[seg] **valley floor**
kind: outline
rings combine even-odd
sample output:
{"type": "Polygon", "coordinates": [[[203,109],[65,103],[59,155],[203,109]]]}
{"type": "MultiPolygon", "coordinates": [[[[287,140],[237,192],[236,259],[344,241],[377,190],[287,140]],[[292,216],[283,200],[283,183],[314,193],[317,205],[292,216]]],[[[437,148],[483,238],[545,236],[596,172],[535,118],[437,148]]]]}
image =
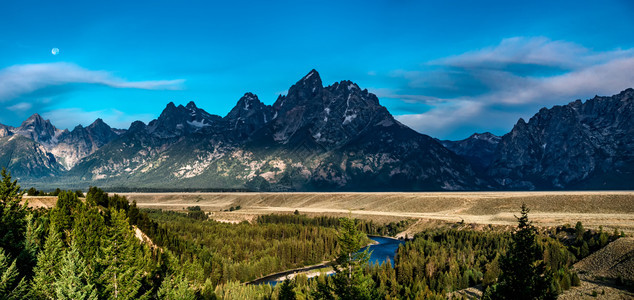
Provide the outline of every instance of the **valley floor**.
{"type": "Polygon", "coordinates": [[[411,193],[122,193],[131,200],[135,200],[140,208],[157,208],[171,210],[182,210],[190,206],[200,206],[202,210],[211,213],[211,217],[219,221],[236,222],[253,219],[256,215],[297,211],[310,215],[337,215],[346,216],[350,214],[355,217],[383,222],[411,218],[419,220],[405,234],[413,235],[417,231],[444,223],[465,223],[475,227],[491,225],[502,226],[516,226],[515,216],[523,202],[531,209],[531,218],[537,226],[548,227],[566,224],[574,224],[579,220],[588,228],[597,228],[602,225],[605,230],[621,230],[629,234],[634,233],[634,192],[630,191],[575,191],[573,192],[433,192],[411,193]],[[230,207],[239,207],[239,210],[229,211],[230,207]]]}

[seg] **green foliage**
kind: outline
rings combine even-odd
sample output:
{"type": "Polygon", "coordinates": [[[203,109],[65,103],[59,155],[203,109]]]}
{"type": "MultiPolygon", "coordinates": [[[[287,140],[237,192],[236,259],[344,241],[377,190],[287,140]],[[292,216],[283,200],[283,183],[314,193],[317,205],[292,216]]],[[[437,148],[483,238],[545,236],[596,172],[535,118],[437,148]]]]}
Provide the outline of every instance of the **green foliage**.
{"type": "Polygon", "coordinates": [[[57,229],[51,226],[42,251],[37,254],[37,263],[34,272],[35,273],[32,285],[32,294],[34,298],[43,299],[54,299],[56,294],[53,285],[57,278],[60,271],[60,266],[62,259],[64,256],[64,247],[59,233],[57,229]]]}
{"type": "Polygon", "coordinates": [[[552,275],[549,269],[543,260],[543,254],[538,247],[536,240],[536,232],[528,218],[529,209],[523,204],[521,208],[521,217],[518,218],[518,224],[517,231],[513,234],[510,249],[503,258],[501,262],[502,273],[500,277],[495,298],[506,299],[555,299],[558,292],[551,289],[552,280],[552,275]]]}
{"type": "Polygon", "coordinates": [[[219,299],[232,300],[255,299],[274,299],[272,290],[270,285],[244,285],[239,282],[231,281],[231,282],[219,284],[216,287],[213,295],[219,299]]]}
{"type": "Polygon", "coordinates": [[[59,196],[61,192],[62,192],[60,188],[56,188],[53,192],[49,193],[50,196],[59,196]]]}
{"type": "Polygon", "coordinates": [[[280,300],[295,300],[297,299],[296,294],[294,290],[294,286],[293,282],[289,279],[287,277],[282,283],[280,287],[280,290],[278,298],[280,300]]]}
{"type": "Polygon", "coordinates": [[[431,230],[417,234],[412,241],[405,244],[398,249],[394,275],[391,274],[391,270],[385,266],[380,269],[378,283],[386,287],[380,291],[392,297],[399,297],[402,293],[412,298],[417,296],[432,297],[445,295],[446,293],[482,283],[486,286],[496,283],[500,272],[499,262],[501,254],[505,253],[508,248],[510,236],[506,233],[487,232],[456,230],[450,230],[431,230]],[[390,280],[393,275],[395,280],[390,280]],[[399,285],[394,285],[394,281],[399,285]]]}
{"type": "Polygon", "coordinates": [[[571,285],[574,286],[580,286],[580,279],[577,273],[575,271],[573,274],[572,272],[571,285]]]}
{"type": "Polygon", "coordinates": [[[33,187],[32,187],[27,191],[27,195],[30,196],[36,196],[38,195],[38,191],[33,187]]]}
{"type": "Polygon", "coordinates": [[[16,181],[12,181],[11,175],[3,168],[0,173],[2,177],[0,184],[0,248],[3,248],[10,257],[19,258],[24,247],[26,227],[26,222],[25,218],[28,212],[27,203],[21,204],[23,192],[20,192],[20,187],[16,181]]]}
{"type": "Polygon", "coordinates": [[[21,278],[18,270],[16,264],[16,260],[14,260],[9,263],[10,258],[6,255],[4,250],[0,247],[0,299],[21,299],[26,298],[27,292],[27,285],[25,282],[24,278],[21,278]]]}
{"type": "MultiPolygon", "coordinates": [[[[326,216],[322,216],[310,218],[305,215],[301,215],[296,209],[297,213],[289,214],[277,214],[261,215],[256,218],[256,222],[262,224],[292,224],[311,225],[336,228],[340,227],[340,218],[326,216]]],[[[367,234],[385,236],[394,236],[408,227],[412,220],[404,220],[396,222],[392,222],[385,224],[377,224],[371,221],[356,219],[354,219],[357,229],[367,234]]]]}
{"type": "Polygon", "coordinates": [[[585,230],[581,221],[578,221],[575,226],[575,232],[576,240],[577,242],[582,240],[583,239],[583,235],[585,232],[585,230]]]}
{"type": "Polygon", "coordinates": [[[93,206],[97,206],[108,207],[108,194],[104,192],[104,191],[96,187],[89,187],[89,189],[87,193],[86,194],[86,201],[89,205],[93,206]]]}
{"type": "Polygon", "coordinates": [[[338,234],[340,249],[337,258],[335,268],[337,272],[334,277],[334,291],[339,299],[374,299],[373,287],[374,283],[371,278],[363,273],[364,269],[368,264],[370,253],[367,247],[363,252],[358,250],[365,246],[367,239],[363,233],[357,230],[357,227],[353,219],[343,217],[340,221],[340,226],[338,234]]]}
{"type": "Polygon", "coordinates": [[[161,285],[158,294],[159,299],[174,300],[195,300],[196,296],[195,291],[190,288],[187,281],[181,273],[180,275],[176,276],[170,276],[165,279],[161,285]]]}
{"type": "Polygon", "coordinates": [[[53,286],[55,290],[56,299],[74,299],[97,299],[97,291],[94,285],[89,282],[88,268],[81,254],[77,248],[76,244],[72,243],[69,250],[65,254],[61,262],[61,268],[59,272],[59,278],[54,282],[53,286]]]}
{"type": "Polygon", "coordinates": [[[200,206],[192,206],[187,208],[188,211],[187,214],[188,217],[197,220],[205,220],[208,218],[205,212],[201,210],[200,206]]]}
{"type": "Polygon", "coordinates": [[[245,223],[235,224],[222,223],[211,220],[202,221],[189,218],[186,214],[153,210],[147,210],[150,219],[139,218],[138,227],[152,239],[154,243],[175,253],[179,260],[179,264],[188,266],[187,277],[203,283],[207,278],[215,285],[237,280],[245,282],[276,272],[322,262],[334,259],[338,245],[336,229],[311,225],[258,223],[254,224],[245,223]]]}
{"type": "Polygon", "coordinates": [[[51,211],[50,215],[51,219],[51,224],[63,233],[72,229],[73,221],[77,214],[83,210],[84,204],[79,200],[74,192],[70,191],[61,191],[58,195],[58,199],[55,207],[51,211]]]}
{"type": "Polygon", "coordinates": [[[135,239],[132,232],[125,211],[112,211],[111,222],[111,226],[107,227],[106,238],[102,241],[101,256],[98,260],[99,265],[102,272],[98,280],[101,294],[109,298],[138,299],[142,293],[142,277],[141,273],[143,269],[142,261],[143,255],[140,248],[134,246],[139,243],[135,239]]]}
{"type": "Polygon", "coordinates": [[[580,221],[576,223],[574,230],[565,226],[557,228],[557,233],[563,232],[566,234],[571,234],[575,238],[569,239],[564,238],[564,241],[567,245],[569,249],[579,260],[584,258],[600,249],[609,243],[623,236],[619,231],[615,228],[612,234],[603,231],[602,225],[599,227],[599,231],[585,229],[582,223],[580,221]]]}
{"type": "MultiPolygon", "coordinates": [[[[523,207],[517,230],[514,234],[465,230],[428,230],[417,235],[398,249],[394,264],[370,265],[368,250],[359,252],[369,241],[364,233],[393,234],[410,224],[408,220],[381,225],[368,221],[323,217],[311,218],[298,214],[260,216],[254,223],[227,224],[209,220],[200,207],[190,207],[185,213],[165,212],[158,210],[141,211],[123,196],[108,194],[92,186],[87,193],[85,203],[78,199],[78,192],[57,190],[58,202],[52,210],[32,210],[22,203],[19,186],[3,171],[0,185],[2,226],[0,257],[0,298],[59,299],[218,299],[445,299],[453,291],[480,284],[485,288],[483,299],[515,298],[550,298],[562,290],[579,284],[579,276],[568,269],[576,258],[558,241],[537,233],[528,220],[528,209],[523,207]],[[241,283],[272,273],[335,259],[335,276],[320,276],[312,281],[300,275],[273,288],[268,285],[245,285],[241,283]],[[150,246],[135,236],[140,228],[156,246],[150,246]]],[[[590,252],[619,237],[618,231],[609,236],[601,227],[597,232],[584,229],[580,221],[575,228],[567,228],[567,239],[562,239],[575,254],[590,252]]]]}

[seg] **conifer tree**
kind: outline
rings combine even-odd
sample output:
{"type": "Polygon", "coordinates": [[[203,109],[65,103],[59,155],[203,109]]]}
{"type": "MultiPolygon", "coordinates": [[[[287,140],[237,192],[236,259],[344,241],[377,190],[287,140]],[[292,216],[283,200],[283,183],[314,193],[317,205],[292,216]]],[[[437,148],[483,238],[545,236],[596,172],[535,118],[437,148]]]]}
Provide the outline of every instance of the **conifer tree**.
{"type": "Polygon", "coordinates": [[[31,292],[32,298],[43,299],[56,299],[56,294],[53,285],[59,275],[61,262],[64,255],[64,247],[59,233],[55,227],[52,225],[49,229],[49,233],[42,251],[37,254],[37,263],[34,272],[34,277],[32,283],[31,292]]]}
{"type": "Polygon", "coordinates": [[[134,247],[134,243],[138,242],[134,238],[124,211],[112,211],[110,232],[103,241],[103,245],[102,252],[104,257],[100,260],[103,270],[99,280],[103,290],[102,295],[112,298],[129,299],[136,299],[141,297],[140,293],[142,285],[142,270],[139,264],[143,262],[142,258],[137,259],[139,255],[140,247],[134,247]]]}
{"type": "Polygon", "coordinates": [[[291,281],[290,279],[286,278],[280,287],[280,290],[278,298],[280,300],[296,300],[296,294],[294,290],[294,285],[291,281]]]}
{"type": "Polygon", "coordinates": [[[370,254],[368,249],[361,252],[358,251],[363,247],[364,234],[358,230],[354,220],[350,218],[342,218],[340,222],[339,235],[339,239],[340,251],[336,261],[336,266],[337,272],[334,278],[334,290],[336,295],[341,299],[373,299],[373,288],[374,283],[370,277],[363,274],[363,268],[368,265],[370,254]]]}
{"type": "Polygon", "coordinates": [[[27,291],[27,285],[24,280],[24,278],[21,278],[16,265],[16,260],[13,260],[10,264],[9,262],[10,258],[6,255],[4,250],[0,247],[0,299],[22,299],[26,297],[27,291]]]}
{"type": "Polygon", "coordinates": [[[21,204],[23,192],[20,192],[20,187],[17,183],[17,180],[13,181],[9,172],[8,173],[4,167],[0,173],[1,178],[0,183],[0,247],[4,249],[8,255],[15,258],[19,256],[22,251],[25,237],[26,225],[25,219],[27,212],[27,202],[21,204]]]}
{"type": "Polygon", "coordinates": [[[536,241],[536,231],[528,217],[529,209],[522,203],[521,212],[521,217],[518,218],[518,224],[517,231],[513,234],[510,248],[501,261],[501,269],[502,273],[499,279],[499,283],[492,298],[497,299],[555,299],[557,295],[556,291],[552,291],[551,284],[553,280],[551,272],[547,269],[543,259],[543,253],[540,252],[536,241]]]}
{"type": "Polygon", "coordinates": [[[89,278],[87,266],[81,254],[78,250],[76,244],[73,242],[63,258],[58,278],[53,285],[55,290],[56,299],[71,299],[76,300],[91,299],[89,300],[97,299],[97,291],[95,287],[88,279],[89,278]]]}
{"type": "Polygon", "coordinates": [[[63,191],[59,193],[57,202],[55,207],[51,210],[50,214],[51,218],[51,223],[55,225],[57,229],[63,232],[73,229],[72,228],[74,217],[74,212],[82,210],[83,203],[79,200],[74,192],[70,191],[63,191]]]}
{"type": "Polygon", "coordinates": [[[159,299],[172,300],[192,300],[196,299],[196,294],[194,290],[189,287],[188,282],[184,277],[182,273],[177,276],[170,276],[165,278],[159,289],[158,294],[159,299]]]}

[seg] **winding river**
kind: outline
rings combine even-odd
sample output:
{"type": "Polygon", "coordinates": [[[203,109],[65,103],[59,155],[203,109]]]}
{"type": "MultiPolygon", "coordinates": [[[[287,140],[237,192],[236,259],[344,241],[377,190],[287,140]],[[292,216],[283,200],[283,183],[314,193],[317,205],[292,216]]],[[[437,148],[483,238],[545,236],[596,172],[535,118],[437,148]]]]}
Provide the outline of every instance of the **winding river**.
{"type": "MultiPolygon", "coordinates": [[[[389,259],[391,263],[392,267],[394,267],[394,258],[397,250],[400,245],[405,243],[405,241],[392,238],[381,237],[377,236],[367,236],[371,239],[377,242],[378,244],[368,246],[370,251],[372,251],[370,259],[370,264],[381,264],[389,259]]],[[[361,251],[365,251],[364,247],[361,251]]]]}
{"type": "MultiPolygon", "coordinates": [[[[369,236],[367,237],[378,243],[363,248],[359,251],[364,251],[368,247],[371,252],[370,261],[371,264],[379,264],[383,263],[389,259],[393,268],[394,264],[394,258],[399,246],[405,242],[405,241],[392,238],[376,236],[369,236]]],[[[312,271],[313,270],[317,270],[321,268],[328,267],[329,263],[317,265],[298,269],[285,271],[260,278],[246,284],[270,284],[274,286],[278,283],[282,281],[285,276],[312,271]]]]}

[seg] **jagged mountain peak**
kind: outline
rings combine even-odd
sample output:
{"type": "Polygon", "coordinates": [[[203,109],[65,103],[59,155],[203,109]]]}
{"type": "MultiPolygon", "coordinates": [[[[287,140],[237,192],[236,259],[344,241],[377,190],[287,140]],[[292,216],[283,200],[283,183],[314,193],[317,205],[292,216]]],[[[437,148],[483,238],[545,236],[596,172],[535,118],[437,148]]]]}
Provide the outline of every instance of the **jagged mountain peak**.
{"type": "Polygon", "coordinates": [[[147,125],[143,122],[139,120],[132,122],[128,130],[129,133],[132,133],[144,130],[146,129],[147,125]]]}
{"type": "Polygon", "coordinates": [[[52,126],[50,122],[50,120],[45,120],[42,116],[37,113],[35,113],[32,115],[24,121],[22,123],[20,127],[27,128],[25,127],[34,126],[52,126]]]}
{"type": "Polygon", "coordinates": [[[321,85],[322,81],[321,80],[320,74],[314,69],[312,69],[309,73],[302,78],[298,83],[307,84],[313,84],[313,83],[321,85]]]}
{"type": "MultiPolygon", "coordinates": [[[[316,70],[313,69],[306,75],[296,83],[290,87],[286,96],[279,97],[273,107],[281,107],[285,104],[285,100],[290,98],[304,101],[308,101],[314,98],[319,97],[323,90],[323,86],[321,78],[316,70]]],[[[291,103],[288,105],[301,105],[301,103],[291,103]]]]}
{"type": "Polygon", "coordinates": [[[146,128],[147,128],[148,132],[157,137],[165,138],[169,138],[186,135],[193,132],[197,132],[211,126],[215,122],[222,119],[222,118],[216,115],[211,115],[204,110],[197,107],[193,101],[190,101],[186,106],[180,105],[176,106],[173,102],[168,103],[157,119],[151,121],[146,128]]]}
{"type": "Polygon", "coordinates": [[[496,154],[496,159],[489,168],[488,174],[506,188],[521,189],[557,189],[574,187],[589,188],[623,187],[622,181],[630,180],[633,176],[630,168],[634,165],[630,155],[634,152],[634,90],[626,89],[618,94],[608,97],[597,96],[584,102],[577,100],[565,105],[542,108],[527,123],[520,119],[510,132],[503,136],[496,154]]]}
{"type": "Polygon", "coordinates": [[[245,138],[255,131],[259,129],[273,119],[273,108],[261,102],[255,94],[248,92],[242,96],[234,107],[227,115],[224,119],[228,122],[230,127],[239,138],[245,138]]]}
{"type": "Polygon", "coordinates": [[[98,126],[107,125],[104,121],[103,119],[99,118],[97,118],[90,126],[89,124],[89,128],[91,126],[95,127],[98,126]]]}
{"type": "Polygon", "coordinates": [[[490,143],[496,143],[496,144],[500,141],[501,137],[493,134],[489,132],[485,132],[483,133],[475,133],[470,136],[469,139],[475,139],[489,142],[490,143]]]}
{"type": "Polygon", "coordinates": [[[59,130],[51,124],[50,120],[46,120],[39,115],[40,114],[35,113],[23,122],[15,131],[16,134],[24,136],[33,140],[37,142],[46,143],[55,143],[57,135],[61,134],[61,130],[59,130]]]}
{"type": "Polygon", "coordinates": [[[198,108],[194,102],[195,101],[189,101],[187,105],[184,107],[190,110],[194,110],[198,109],[198,108]]]}
{"type": "Polygon", "coordinates": [[[260,101],[257,95],[249,92],[247,92],[240,98],[234,109],[239,109],[247,111],[253,109],[258,109],[265,105],[260,101]]]}

